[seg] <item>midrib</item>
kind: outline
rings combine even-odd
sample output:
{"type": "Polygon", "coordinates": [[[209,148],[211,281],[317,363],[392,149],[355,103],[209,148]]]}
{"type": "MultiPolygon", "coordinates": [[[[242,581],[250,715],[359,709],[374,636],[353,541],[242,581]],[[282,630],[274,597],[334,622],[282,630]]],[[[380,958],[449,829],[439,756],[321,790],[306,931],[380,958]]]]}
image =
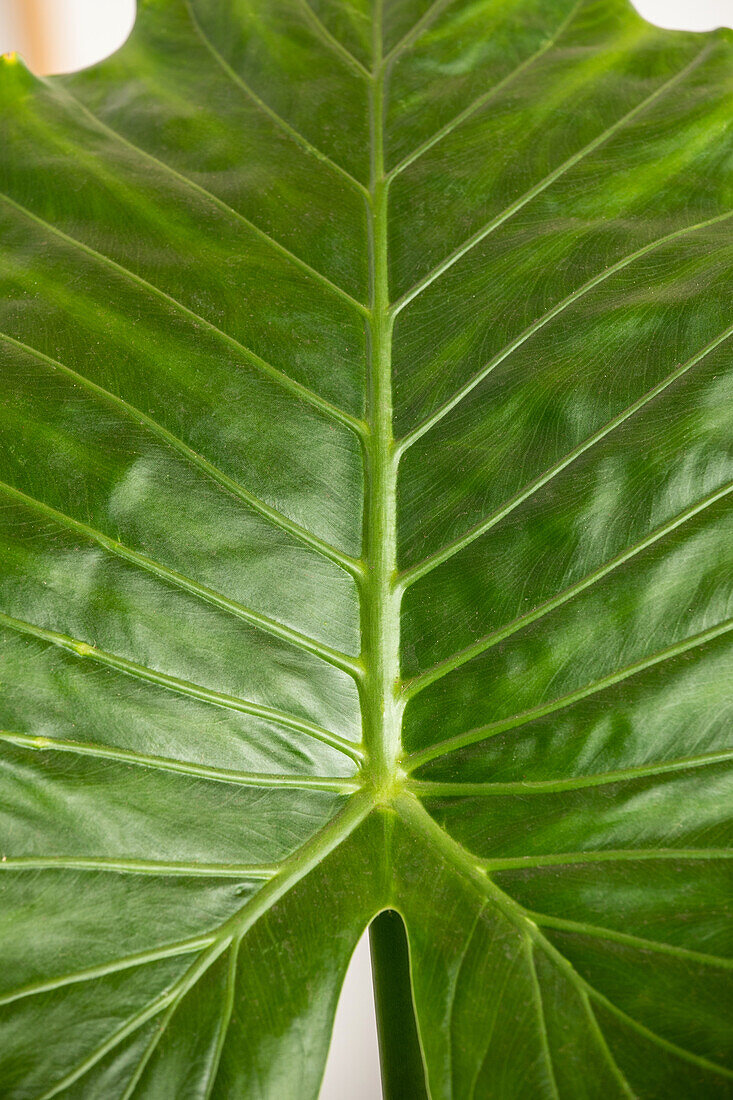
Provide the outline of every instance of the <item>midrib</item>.
{"type": "Polygon", "coordinates": [[[373,64],[370,95],[371,166],[369,217],[371,295],[368,324],[369,338],[368,363],[368,432],[365,442],[365,573],[362,585],[362,657],[365,668],[362,692],[363,737],[368,759],[368,771],[374,787],[385,791],[393,785],[400,748],[401,704],[399,699],[400,599],[396,586],[396,487],[398,458],[394,443],[392,416],[392,347],[393,317],[390,310],[388,276],[388,184],[384,171],[383,105],[384,77],[381,0],[376,0],[373,33],[373,64]]]}

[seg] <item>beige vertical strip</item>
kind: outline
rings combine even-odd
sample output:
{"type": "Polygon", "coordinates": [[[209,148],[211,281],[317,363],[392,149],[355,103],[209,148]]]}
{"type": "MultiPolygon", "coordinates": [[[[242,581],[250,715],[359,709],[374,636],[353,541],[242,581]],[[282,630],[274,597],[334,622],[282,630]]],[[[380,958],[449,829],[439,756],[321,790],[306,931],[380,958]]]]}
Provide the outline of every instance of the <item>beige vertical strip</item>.
{"type": "Polygon", "coordinates": [[[55,62],[53,41],[54,37],[53,21],[50,17],[48,0],[14,0],[20,28],[21,44],[20,49],[28,66],[40,75],[52,71],[55,62]]]}

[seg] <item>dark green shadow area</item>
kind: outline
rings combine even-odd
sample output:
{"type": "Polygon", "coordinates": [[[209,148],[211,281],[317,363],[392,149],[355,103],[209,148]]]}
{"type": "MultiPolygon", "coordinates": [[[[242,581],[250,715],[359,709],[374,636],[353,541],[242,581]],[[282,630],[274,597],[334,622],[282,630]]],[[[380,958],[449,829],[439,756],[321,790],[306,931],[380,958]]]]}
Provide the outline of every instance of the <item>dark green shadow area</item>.
{"type": "Polygon", "coordinates": [[[370,940],[383,1090],[384,1100],[430,1100],[425,1083],[425,1071],[419,1042],[411,991],[408,947],[405,926],[401,916],[395,910],[386,910],[378,915],[370,926],[370,940]]]}

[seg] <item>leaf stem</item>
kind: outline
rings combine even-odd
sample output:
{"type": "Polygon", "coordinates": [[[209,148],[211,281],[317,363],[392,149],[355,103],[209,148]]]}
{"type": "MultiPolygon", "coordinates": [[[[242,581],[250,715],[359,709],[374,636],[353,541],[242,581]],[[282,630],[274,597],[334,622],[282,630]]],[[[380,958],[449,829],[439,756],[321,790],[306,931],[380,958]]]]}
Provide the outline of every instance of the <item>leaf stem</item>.
{"type": "Polygon", "coordinates": [[[413,1004],[408,945],[404,923],[400,914],[393,910],[385,910],[376,917],[370,927],[370,941],[383,1091],[384,1100],[401,1100],[405,1097],[415,1100],[428,1100],[425,1082],[425,1071],[413,1004]]]}

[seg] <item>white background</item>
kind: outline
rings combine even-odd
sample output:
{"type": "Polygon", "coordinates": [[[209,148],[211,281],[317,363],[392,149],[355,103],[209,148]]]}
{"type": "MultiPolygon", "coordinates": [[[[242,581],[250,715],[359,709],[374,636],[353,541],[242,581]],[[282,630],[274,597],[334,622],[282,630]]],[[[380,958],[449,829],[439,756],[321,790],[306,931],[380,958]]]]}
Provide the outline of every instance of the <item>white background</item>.
{"type": "MultiPolygon", "coordinates": [[[[110,54],[125,40],[135,22],[135,0],[0,0],[0,53],[15,51],[21,54],[31,68],[44,73],[69,71],[90,65],[110,54]]],[[[320,1100],[381,1100],[376,1033],[367,936],[365,935],[357,948],[348,973],[338,1009],[333,1041],[320,1100]]],[[[633,0],[640,14],[652,22],[666,27],[700,31],[722,25],[733,26],[733,0],[633,0]]]]}

